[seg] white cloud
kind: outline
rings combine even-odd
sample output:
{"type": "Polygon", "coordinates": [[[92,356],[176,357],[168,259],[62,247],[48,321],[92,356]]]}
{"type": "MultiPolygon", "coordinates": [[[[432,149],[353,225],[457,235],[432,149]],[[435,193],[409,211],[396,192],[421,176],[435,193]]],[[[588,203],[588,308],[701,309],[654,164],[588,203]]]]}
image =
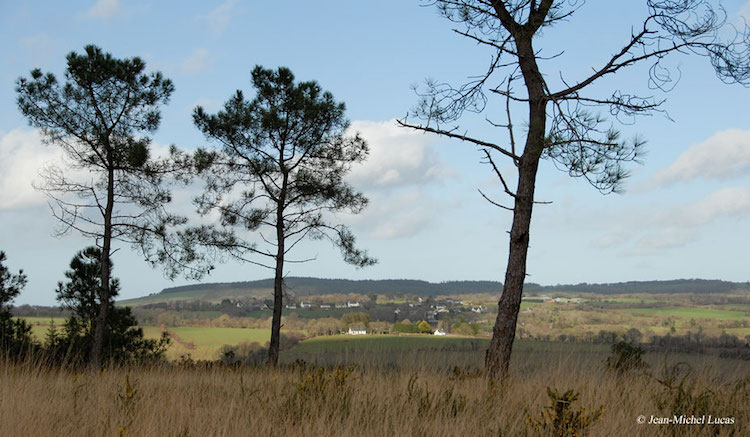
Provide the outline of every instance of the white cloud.
{"type": "Polygon", "coordinates": [[[683,247],[697,239],[698,233],[696,229],[688,228],[686,229],[673,227],[669,227],[664,229],[648,232],[636,241],[634,245],[624,253],[630,255],[652,255],[661,254],[670,249],[683,247]]]}
{"type": "Polygon", "coordinates": [[[350,131],[359,133],[368,143],[370,150],[370,155],[365,162],[354,167],[349,177],[349,181],[357,187],[364,190],[392,188],[411,185],[420,185],[425,183],[438,181],[455,174],[446,168],[440,160],[436,151],[430,142],[435,138],[400,127],[393,120],[383,122],[365,121],[356,121],[351,124],[350,131]]]}
{"type": "Polygon", "coordinates": [[[122,11],[122,8],[119,0],[98,0],[87,10],[86,14],[89,18],[100,19],[107,21],[108,20],[122,11]]]}
{"type": "Polygon", "coordinates": [[[440,212],[449,209],[451,200],[436,198],[430,190],[442,181],[455,175],[455,171],[446,167],[441,160],[436,149],[433,145],[434,137],[400,127],[396,124],[395,120],[381,122],[371,121],[353,121],[348,134],[358,133],[368,142],[370,154],[366,161],[353,167],[347,179],[359,190],[363,191],[370,200],[368,207],[358,216],[347,215],[344,220],[358,232],[374,239],[391,239],[412,237],[425,229],[440,216],[440,212]]]}
{"type": "Polygon", "coordinates": [[[182,71],[187,74],[195,74],[207,70],[211,63],[210,55],[207,49],[199,48],[194,50],[192,54],[183,60],[182,65],[182,71]]]}
{"type": "Polygon", "coordinates": [[[659,254],[671,249],[685,246],[697,240],[702,233],[709,231],[718,225],[714,222],[724,219],[750,217],[750,189],[744,185],[719,189],[696,201],[681,205],[667,206],[659,211],[659,207],[651,207],[649,214],[642,211],[630,211],[620,214],[618,219],[609,221],[609,230],[594,241],[593,246],[600,248],[622,248],[625,255],[638,255],[659,254]]]}
{"type": "Polygon", "coordinates": [[[372,239],[385,240],[411,237],[426,229],[428,225],[435,217],[440,206],[433,198],[420,189],[416,188],[409,191],[395,194],[388,192],[377,192],[369,196],[370,202],[367,208],[358,216],[346,215],[344,220],[353,227],[358,234],[363,234],[372,239]]]}
{"type": "Polygon", "coordinates": [[[674,163],[666,169],[655,174],[653,179],[656,184],[667,184],[701,178],[710,179],[725,180],[747,174],[750,170],[750,131],[746,130],[732,129],[718,132],[704,141],[693,145],[678,157],[674,163]]]}
{"type": "Polygon", "coordinates": [[[205,18],[208,22],[209,25],[216,34],[221,34],[227,27],[232,17],[233,10],[237,3],[237,0],[227,0],[208,14],[205,18]]]}
{"type": "Polygon", "coordinates": [[[62,160],[62,151],[56,147],[43,145],[39,131],[15,129],[6,134],[0,133],[0,210],[7,210],[18,209],[34,205],[42,204],[46,201],[44,195],[36,191],[32,186],[33,181],[37,180],[40,169],[45,163],[62,160]]]}
{"type": "Polygon", "coordinates": [[[720,189],[699,200],[683,206],[676,207],[662,214],[658,218],[659,223],[665,226],[693,227],[706,225],[721,217],[738,217],[750,215],[750,188],[743,186],[729,187],[720,189]]]}
{"type": "Polygon", "coordinates": [[[633,238],[634,231],[624,226],[620,225],[600,236],[593,242],[594,247],[602,249],[624,245],[633,238]]]}

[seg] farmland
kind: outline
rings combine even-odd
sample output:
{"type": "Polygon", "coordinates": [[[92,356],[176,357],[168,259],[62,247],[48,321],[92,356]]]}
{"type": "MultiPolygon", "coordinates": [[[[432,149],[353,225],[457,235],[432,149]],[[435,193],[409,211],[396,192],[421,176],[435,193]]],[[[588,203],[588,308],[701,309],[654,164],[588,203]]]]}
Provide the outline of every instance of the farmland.
{"type": "MultiPolygon", "coordinates": [[[[485,350],[496,314],[492,303],[493,295],[481,294],[430,297],[383,295],[313,295],[299,298],[300,307],[284,309],[283,331],[306,339],[295,348],[282,354],[291,360],[302,359],[324,362],[323,356],[353,357],[360,353],[375,357],[378,352],[362,347],[368,344],[400,354],[405,351],[419,351],[429,345],[441,344],[437,349],[458,351],[485,350]],[[432,329],[441,329],[453,335],[446,338],[382,337],[370,335],[355,342],[343,337],[331,336],[345,331],[354,324],[366,323],[374,333],[393,333],[395,314],[398,320],[413,321],[428,320],[432,329]],[[326,352],[318,350],[324,343],[326,352]]],[[[536,345],[564,344],[566,348],[609,345],[629,333],[636,336],[625,340],[647,343],[660,336],[685,336],[699,339],[730,335],[742,343],[750,339],[750,298],[746,291],[732,294],[701,295],[697,294],[575,295],[559,293],[553,295],[559,302],[533,297],[522,302],[519,318],[516,350],[523,350],[525,344],[536,345]]],[[[207,296],[204,290],[189,289],[170,293],[179,300],[154,304],[159,295],[149,297],[133,309],[147,337],[156,338],[167,330],[173,340],[166,357],[172,361],[186,355],[199,360],[217,360],[223,346],[250,343],[265,344],[270,337],[270,310],[253,306],[257,300],[237,300],[207,296]],[[201,294],[203,300],[188,300],[190,294],[201,294]]],[[[27,317],[36,338],[43,340],[51,318],[38,316],[27,317]]],[[[478,365],[482,359],[466,358],[465,364],[478,365]]],[[[220,295],[237,292],[235,288],[225,287],[220,295]]],[[[58,327],[64,320],[57,316],[53,321],[58,327]]]]}
{"type": "Polygon", "coordinates": [[[689,319],[728,320],[740,320],[749,318],[747,312],[734,311],[726,309],[686,307],[666,307],[664,308],[629,308],[618,310],[634,314],[634,315],[657,316],[675,317],[689,319]]]}

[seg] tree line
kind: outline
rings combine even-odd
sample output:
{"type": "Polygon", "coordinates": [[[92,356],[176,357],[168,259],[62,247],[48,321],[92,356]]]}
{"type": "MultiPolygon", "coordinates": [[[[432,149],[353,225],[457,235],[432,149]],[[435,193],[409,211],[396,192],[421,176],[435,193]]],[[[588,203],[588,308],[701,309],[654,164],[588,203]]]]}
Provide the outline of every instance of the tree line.
{"type": "MultiPolygon", "coordinates": [[[[284,279],[289,291],[296,296],[310,296],[326,294],[343,294],[354,293],[364,295],[374,293],[384,295],[403,295],[426,296],[473,294],[495,294],[504,287],[499,281],[451,281],[432,283],[426,281],[401,279],[385,280],[357,280],[298,277],[289,276],[284,279]]],[[[586,283],[574,284],[542,285],[530,282],[524,283],[524,296],[531,296],[561,292],[578,294],[582,293],[604,295],[627,294],[727,294],[739,291],[750,291],[750,284],[743,282],[735,282],[716,280],[688,279],[657,281],[634,281],[604,284],[590,284],[586,283]]],[[[226,283],[206,283],[166,288],[159,293],[164,295],[189,291],[204,291],[209,292],[227,289],[254,291],[273,289],[273,278],[253,281],[242,281],[226,283]]]]}

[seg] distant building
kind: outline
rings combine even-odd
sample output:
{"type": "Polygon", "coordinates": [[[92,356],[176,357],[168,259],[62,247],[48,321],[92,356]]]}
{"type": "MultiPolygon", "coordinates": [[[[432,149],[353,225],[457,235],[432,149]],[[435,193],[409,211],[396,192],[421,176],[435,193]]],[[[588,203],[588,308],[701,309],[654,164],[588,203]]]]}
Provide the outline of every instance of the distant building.
{"type": "Polygon", "coordinates": [[[300,308],[311,308],[311,303],[308,302],[308,303],[302,301],[301,303],[300,301],[300,308]]]}
{"type": "Polygon", "coordinates": [[[326,310],[331,308],[331,305],[325,304],[324,304],[320,305],[321,310],[322,309],[326,309],[326,310]]]}
{"type": "Polygon", "coordinates": [[[444,336],[447,334],[443,331],[438,329],[434,332],[434,335],[439,336],[444,336]]]}
{"type": "Polygon", "coordinates": [[[367,333],[366,328],[363,326],[354,326],[350,327],[347,333],[349,335],[366,335],[367,333]]]}
{"type": "Polygon", "coordinates": [[[347,302],[347,307],[350,308],[356,308],[360,307],[360,303],[358,302],[347,302]]]}
{"type": "Polygon", "coordinates": [[[343,308],[347,308],[347,304],[343,303],[336,303],[335,306],[335,308],[339,309],[343,308]]]}

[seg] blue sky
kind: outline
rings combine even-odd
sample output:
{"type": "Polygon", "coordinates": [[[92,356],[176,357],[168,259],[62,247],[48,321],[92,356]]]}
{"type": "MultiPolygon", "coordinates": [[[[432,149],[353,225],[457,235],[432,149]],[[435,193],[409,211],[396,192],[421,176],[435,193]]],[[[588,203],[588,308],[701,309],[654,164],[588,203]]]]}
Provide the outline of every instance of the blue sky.
{"type": "MultiPolygon", "coordinates": [[[[451,24],[418,0],[279,2],[229,0],[222,2],[88,0],[63,2],[1,2],[0,11],[3,62],[0,66],[0,249],[6,252],[11,269],[25,269],[30,282],[16,303],[52,304],[56,286],[74,253],[89,243],[74,234],[60,239],[51,236],[55,223],[44,198],[30,187],[41,165],[58,157],[55,146],[45,146],[16,109],[14,81],[36,67],[62,76],[65,55],[92,42],[118,57],[142,56],[149,70],[161,70],[177,87],[153,141],[156,148],[174,144],[189,150],[206,144],[189,116],[197,104],[215,112],[237,88],[250,94],[249,73],[254,65],[290,67],[299,80],[316,80],[347,106],[347,117],[371,144],[371,160],[353,172],[350,181],[371,198],[371,205],[361,216],[340,218],[352,227],[364,247],[381,262],[361,271],[345,264],[325,241],[301,246],[297,257],[317,256],[317,261],[289,268],[289,275],[346,278],[409,278],[433,281],[476,279],[503,280],[510,213],[491,206],[478,195],[478,187],[502,202],[501,189],[475,147],[395,127],[393,120],[404,116],[417,100],[410,86],[429,78],[456,83],[485,70],[491,54],[451,31],[451,24]]],[[[582,180],[571,179],[548,162],[542,163],[536,197],[554,203],[538,206],[534,213],[528,270],[531,281],[544,284],[688,278],[714,278],[736,281],[750,280],[747,258],[750,232],[750,89],[721,83],[703,58],[677,57],[671,61],[682,77],[664,106],[672,120],[658,114],[622,128],[624,135],[640,134],[648,140],[645,164],[633,167],[624,194],[603,196],[582,180]]],[[[569,21],[547,30],[535,46],[548,56],[563,50],[562,56],[541,66],[552,84],[562,71],[566,78],[579,78],[618,49],[642,14],[635,2],[589,2],[569,21]]],[[[115,254],[115,275],[122,279],[122,297],[136,297],[187,281],[168,282],[126,246],[115,254]]],[[[271,272],[246,264],[222,264],[207,281],[240,281],[269,277],[271,272]]],[[[637,68],[601,82],[600,90],[648,91],[646,68],[637,68]]],[[[461,122],[475,136],[502,142],[506,133],[486,124],[482,115],[461,122]]],[[[741,24],[741,16],[750,17],[750,1],[724,1],[729,20],[741,24]]],[[[189,201],[191,192],[179,192],[175,199],[189,201]]]]}

